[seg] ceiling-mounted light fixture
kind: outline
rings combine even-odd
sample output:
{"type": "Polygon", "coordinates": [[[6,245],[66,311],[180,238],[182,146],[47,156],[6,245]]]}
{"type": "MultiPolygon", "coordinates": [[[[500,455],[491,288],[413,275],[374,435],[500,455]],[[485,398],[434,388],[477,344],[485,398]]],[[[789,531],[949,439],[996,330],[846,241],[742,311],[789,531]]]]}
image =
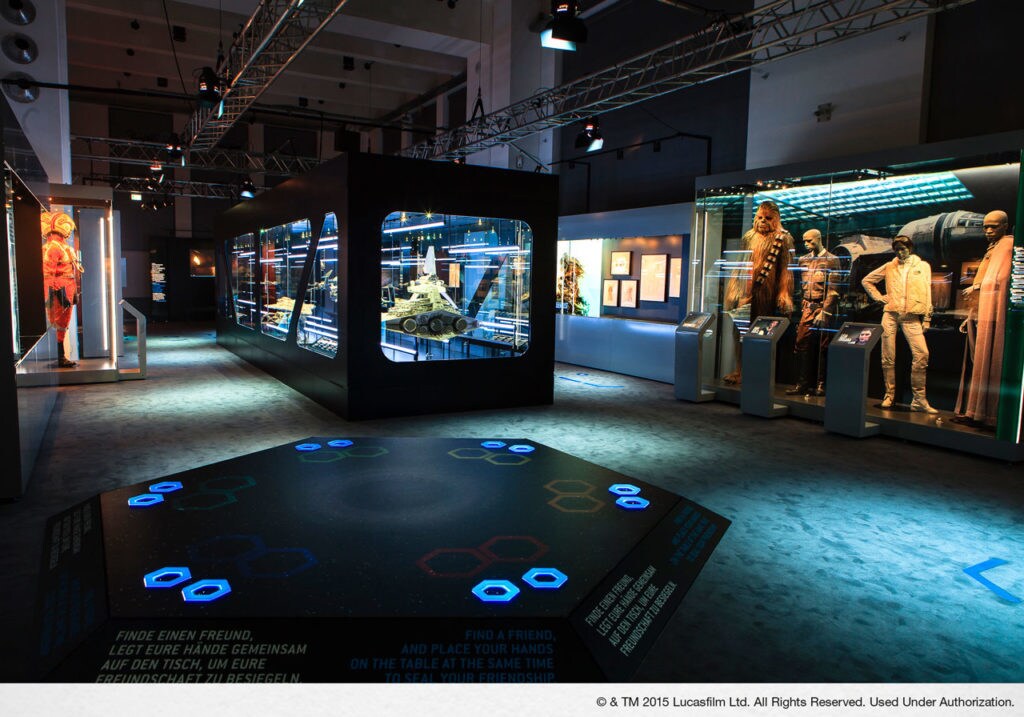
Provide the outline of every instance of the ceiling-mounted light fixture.
{"type": "Polygon", "coordinates": [[[201,105],[205,107],[211,107],[220,102],[223,92],[223,87],[220,79],[212,68],[207,66],[202,68],[199,74],[198,85],[198,100],[201,105]]]}
{"type": "Polygon", "coordinates": [[[589,117],[585,122],[583,130],[578,134],[575,140],[575,148],[580,149],[584,149],[588,152],[598,151],[603,148],[604,140],[601,132],[598,117],[589,117]]]}
{"type": "Polygon", "coordinates": [[[239,195],[241,199],[253,199],[256,195],[256,187],[249,179],[242,181],[240,188],[239,195]]]}
{"type": "Polygon", "coordinates": [[[588,34],[587,29],[582,20],[577,17],[579,13],[579,2],[575,0],[553,0],[551,4],[551,19],[541,33],[541,43],[543,47],[560,50],[575,51],[577,43],[586,43],[588,34]]]}

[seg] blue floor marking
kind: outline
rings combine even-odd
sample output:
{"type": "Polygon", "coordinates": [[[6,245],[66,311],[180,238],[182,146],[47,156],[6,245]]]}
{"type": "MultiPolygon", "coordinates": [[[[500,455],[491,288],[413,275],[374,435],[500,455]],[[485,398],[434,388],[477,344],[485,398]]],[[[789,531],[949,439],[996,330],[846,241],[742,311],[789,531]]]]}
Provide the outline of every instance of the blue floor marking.
{"type": "Polygon", "coordinates": [[[997,558],[992,558],[979,564],[964,569],[965,573],[976,580],[994,593],[1000,598],[1014,604],[1019,604],[1023,599],[1016,597],[979,574],[985,571],[1003,565],[1008,564],[1008,561],[997,558]]]}

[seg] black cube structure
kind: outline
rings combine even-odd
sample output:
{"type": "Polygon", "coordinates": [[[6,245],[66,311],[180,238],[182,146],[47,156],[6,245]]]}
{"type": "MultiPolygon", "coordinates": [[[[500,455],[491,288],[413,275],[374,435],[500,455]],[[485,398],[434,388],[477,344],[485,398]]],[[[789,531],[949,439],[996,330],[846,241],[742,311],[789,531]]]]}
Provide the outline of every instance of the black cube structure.
{"type": "Polygon", "coordinates": [[[622,681],[630,677],[679,604],[728,527],[729,521],[682,497],[525,439],[311,438],[102,494],[50,519],[43,559],[39,628],[41,678],[62,681],[145,682],[391,681],[480,682],[622,681]]]}
{"type": "Polygon", "coordinates": [[[554,300],[557,217],[557,177],[539,174],[354,153],[345,154],[225,212],[218,221],[218,343],[346,418],[355,419],[550,403],[553,395],[554,300]]]}

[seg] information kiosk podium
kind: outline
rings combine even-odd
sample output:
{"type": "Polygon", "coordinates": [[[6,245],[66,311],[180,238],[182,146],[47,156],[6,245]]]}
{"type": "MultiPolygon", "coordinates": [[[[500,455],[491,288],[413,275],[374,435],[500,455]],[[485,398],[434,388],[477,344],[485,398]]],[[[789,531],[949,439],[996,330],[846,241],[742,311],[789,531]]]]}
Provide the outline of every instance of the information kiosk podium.
{"type": "Polygon", "coordinates": [[[866,437],[880,433],[880,424],[867,422],[866,413],[869,367],[872,351],[882,335],[881,325],[846,322],[842,325],[828,347],[828,368],[824,425],[827,431],[858,437],[866,437]]]}

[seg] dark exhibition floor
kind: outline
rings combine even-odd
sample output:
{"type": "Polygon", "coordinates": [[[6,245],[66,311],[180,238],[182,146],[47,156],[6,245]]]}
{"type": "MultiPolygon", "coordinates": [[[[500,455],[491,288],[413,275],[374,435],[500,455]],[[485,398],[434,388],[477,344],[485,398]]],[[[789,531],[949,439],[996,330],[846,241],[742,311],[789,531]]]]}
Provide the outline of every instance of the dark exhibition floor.
{"type": "MultiPolygon", "coordinates": [[[[792,418],[770,420],[745,416],[733,405],[679,403],[668,385],[561,364],[556,366],[554,406],[348,423],[217,346],[209,326],[151,326],[147,380],[63,387],[51,420],[44,451],[24,499],[0,505],[0,624],[6,649],[0,655],[0,678],[6,681],[31,681],[37,638],[33,623],[46,519],[98,494],[314,436],[360,436],[374,438],[524,438],[680,495],[728,519],[732,523],[633,678],[647,682],[1024,682],[1024,587],[1024,468],[886,438],[859,440],[825,433],[819,424],[792,418]],[[996,590],[965,574],[964,569],[994,558],[1007,562],[984,572],[996,590]]],[[[412,481],[418,468],[411,464],[402,479],[412,481]]]]}

